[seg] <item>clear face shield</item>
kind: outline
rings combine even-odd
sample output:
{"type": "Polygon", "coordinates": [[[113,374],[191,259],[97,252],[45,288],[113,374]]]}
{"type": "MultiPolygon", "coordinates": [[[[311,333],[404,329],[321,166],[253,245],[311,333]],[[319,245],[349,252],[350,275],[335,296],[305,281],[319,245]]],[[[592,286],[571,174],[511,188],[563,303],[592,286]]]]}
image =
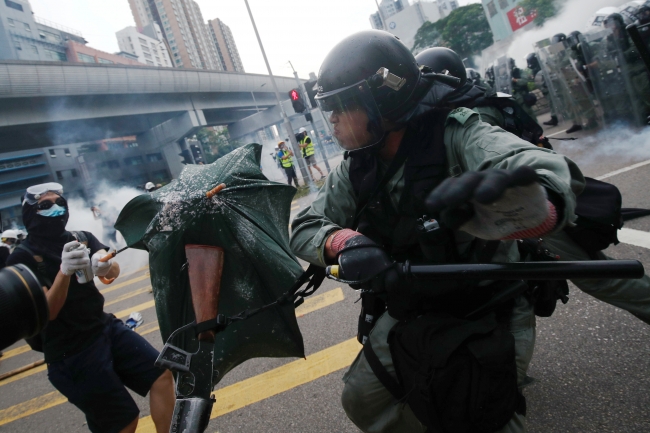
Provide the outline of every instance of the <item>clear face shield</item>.
{"type": "Polygon", "coordinates": [[[372,147],[380,142],[385,135],[382,117],[367,82],[363,80],[351,86],[322,94],[316,95],[316,100],[339,146],[345,151],[354,151],[372,147]]]}
{"type": "Polygon", "coordinates": [[[53,182],[45,183],[28,187],[24,196],[24,201],[31,205],[36,204],[42,196],[49,192],[52,192],[60,196],[64,195],[63,194],[63,188],[61,184],[53,182]]]}

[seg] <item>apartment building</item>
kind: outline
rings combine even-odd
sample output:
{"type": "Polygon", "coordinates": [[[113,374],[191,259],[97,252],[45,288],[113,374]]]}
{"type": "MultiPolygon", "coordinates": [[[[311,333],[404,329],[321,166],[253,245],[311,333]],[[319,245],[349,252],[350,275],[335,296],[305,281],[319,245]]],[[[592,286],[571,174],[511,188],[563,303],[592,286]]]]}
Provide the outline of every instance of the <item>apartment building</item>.
{"type": "Polygon", "coordinates": [[[218,18],[212,20],[208,20],[208,26],[213,43],[217,51],[220,60],[224,67],[224,70],[232,72],[245,72],[233,35],[229,27],[218,18]]]}

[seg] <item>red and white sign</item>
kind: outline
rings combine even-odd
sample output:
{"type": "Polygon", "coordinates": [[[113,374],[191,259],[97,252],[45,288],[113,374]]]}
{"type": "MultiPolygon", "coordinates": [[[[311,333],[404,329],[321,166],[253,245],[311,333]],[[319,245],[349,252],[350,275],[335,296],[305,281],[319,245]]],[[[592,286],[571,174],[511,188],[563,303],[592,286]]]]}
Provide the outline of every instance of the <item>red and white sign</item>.
{"type": "Polygon", "coordinates": [[[512,30],[515,31],[533,22],[536,17],[536,12],[534,9],[529,15],[525,15],[525,10],[521,7],[515,7],[514,9],[510,10],[507,14],[512,30]]]}

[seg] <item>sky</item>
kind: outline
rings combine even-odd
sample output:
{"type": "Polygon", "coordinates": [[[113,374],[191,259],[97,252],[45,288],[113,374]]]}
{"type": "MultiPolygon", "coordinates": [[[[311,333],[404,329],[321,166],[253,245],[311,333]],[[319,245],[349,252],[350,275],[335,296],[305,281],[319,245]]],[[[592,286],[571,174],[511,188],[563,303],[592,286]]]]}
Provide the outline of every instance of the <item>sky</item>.
{"type": "MultiPolygon", "coordinates": [[[[292,63],[301,78],[307,78],[310,71],[318,73],[319,66],[331,48],[340,40],[352,33],[370,28],[369,16],[376,11],[375,0],[248,0],[274,75],[290,76],[292,72],[288,62],[292,63]]],[[[125,27],[135,25],[127,0],[29,0],[37,16],[80,31],[93,48],[113,53],[119,51],[115,33],[125,27]]],[[[243,0],[196,0],[201,8],[204,20],[219,18],[231,28],[246,72],[267,74],[266,68],[243,0]]],[[[459,4],[479,3],[481,0],[460,0],[459,4]]]]}

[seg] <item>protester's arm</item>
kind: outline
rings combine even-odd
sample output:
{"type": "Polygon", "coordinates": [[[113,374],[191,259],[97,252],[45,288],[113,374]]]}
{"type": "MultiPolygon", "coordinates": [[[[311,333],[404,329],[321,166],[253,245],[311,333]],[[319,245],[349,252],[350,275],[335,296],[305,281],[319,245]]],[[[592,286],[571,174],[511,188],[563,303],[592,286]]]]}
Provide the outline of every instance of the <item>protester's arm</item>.
{"type": "Polygon", "coordinates": [[[584,188],[584,177],[575,163],[566,157],[549,150],[535,146],[501,129],[482,122],[477,112],[464,108],[453,111],[448,117],[445,132],[445,139],[451,164],[458,165],[449,167],[452,173],[483,170],[492,168],[512,170],[522,166],[529,166],[537,172],[540,184],[547,190],[550,201],[557,207],[558,217],[555,232],[574,219],[575,198],[584,188]]]}
{"type": "Polygon", "coordinates": [[[67,298],[68,291],[71,279],[71,276],[66,275],[59,271],[52,285],[49,289],[43,287],[47,299],[49,310],[49,316],[50,320],[55,320],[63,307],[67,298]]]}
{"type": "Polygon", "coordinates": [[[312,204],[297,215],[292,223],[292,233],[290,243],[293,252],[302,259],[314,264],[325,266],[332,260],[332,255],[326,253],[326,245],[330,247],[332,234],[344,228],[351,228],[356,208],[356,199],[348,175],[349,159],[344,161],[327,177],[325,185],[321,188],[312,204]]]}

